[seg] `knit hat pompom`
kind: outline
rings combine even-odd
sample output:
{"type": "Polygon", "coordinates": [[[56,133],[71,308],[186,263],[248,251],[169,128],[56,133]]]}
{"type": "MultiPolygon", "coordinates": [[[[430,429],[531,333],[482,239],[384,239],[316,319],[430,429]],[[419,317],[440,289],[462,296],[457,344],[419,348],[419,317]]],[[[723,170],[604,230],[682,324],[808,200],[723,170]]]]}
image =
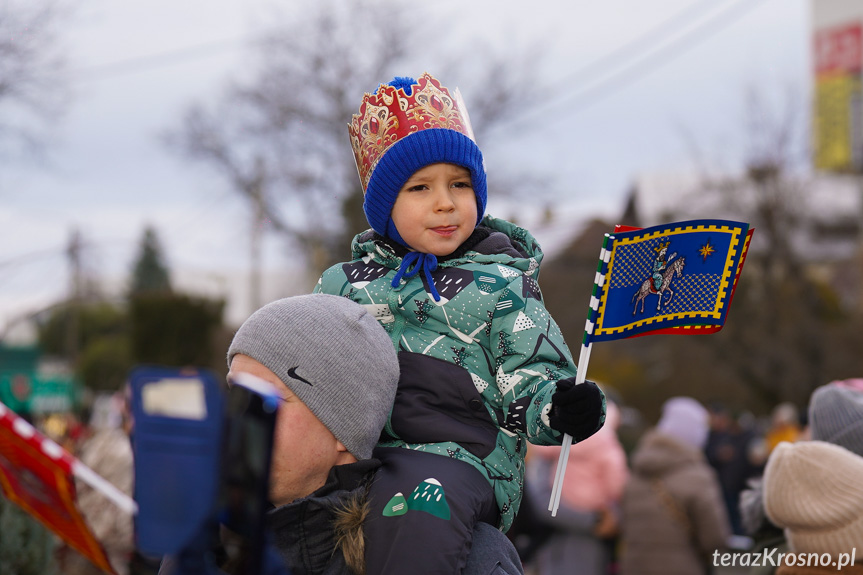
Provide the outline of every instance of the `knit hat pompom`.
{"type": "Polygon", "coordinates": [[[806,553],[828,553],[835,558],[840,554],[849,552],[863,540],[863,458],[837,445],[815,440],[794,443],[782,442],[772,451],[765,469],[763,499],[765,512],[774,524],[784,529],[792,551],[806,553]]]}
{"type": "Polygon", "coordinates": [[[261,363],[276,375],[345,446],[358,460],[370,457],[393,403],[399,376],[398,358],[388,334],[364,307],[346,298],[332,295],[312,294],[281,299],[264,306],[249,317],[236,332],[227,354],[228,367],[236,354],[244,354],[261,363]]]}
{"type": "Polygon", "coordinates": [[[414,78],[406,76],[395,76],[387,85],[402,89],[406,95],[411,96],[413,87],[416,83],[416,80],[414,78]]]}

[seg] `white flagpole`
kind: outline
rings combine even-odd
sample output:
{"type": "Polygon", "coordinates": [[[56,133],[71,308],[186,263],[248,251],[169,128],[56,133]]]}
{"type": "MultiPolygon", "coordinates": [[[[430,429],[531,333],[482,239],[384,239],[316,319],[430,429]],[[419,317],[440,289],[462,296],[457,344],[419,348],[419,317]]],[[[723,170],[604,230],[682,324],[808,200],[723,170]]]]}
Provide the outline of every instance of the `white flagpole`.
{"type": "MultiPolygon", "coordinates": [[[[559,505],[563,480],[572,442],[572,436],[565,433],[563,437],[559,459],[548,509],[553,517],[556,516],[559,505]]],[[[586,379],[587,368],[592,347],[592,343],[582,344],[577,366],[576,385],[583,383],[586,379]]],[[[613,240],[613,236],[606,235],[606,240],[600,254],[600,261],[604,264],[608,263],[611,252],[606,249],[607,242],[613,240]]],[[[597,269],[595,281],[595,285],[600,288],[604,285],[605,276],[597,269]]],[[[585,335],[592,335],[594,326],[589,316],[585,325],[585,335]]],[[[599,300],[592,294],[590,302],[590,310],[595,313],[599,305],[599,300]]],[[[589,342],[589,338],[585,337],[585,341],[589,342]]]]}
{"type": "Polygon", "coordinates": [[[72,465],[72,470],[74,475],[104,495],[114,503],[122,510],[132,515],[136,514],[138,510],[137,503],[130,497],[121,491],[101,476],[78,460],[75,459],[72,465]]]}
{"type": "Polygon", "coordinates": [[[21,437],[27,439],[36,436],[40,442],[40,450],[51,459],[58,460],[65,456],[72,460],[71,469],[74,475],[107,497],[125,512],[132,514],[137,513],[138,507],[135,501],[88,467],[51,439],[45,437],[28,422],[7,408],[0,401],[0,416],[11,414],[14,431],[21,437]]]}
{"type": "Polygon", "coordinates": [[[138,512],[138,504],[130,497],[115,487],[103,477],[85,465],[78,459],[61,447],[55,442],[45,436],[21,417],[0,402],[0,417],[9,416],[12,421],[13,430],[23,439],[29,439],[35,436],[39,442],[39,449],[51,459],[58,460],[64,457],[72,460],[72,475],[83,481],[115,503],[122,510],[133,515],[138,512]]]}
{"type": "MultiPolygon", "coordinates": [[[[554,518],[556,515],[561,495],[562,482],[564,477],[567,464],[572,443],[572,436],[568,434],[564,434],[551,497],[549,504],[549,510],[554,518]]],[[[582,345],[579,358],[576,379],[576,385],[583,383],[586,378],[586,372],[592,344],[585,345],[587,346],[582,345]]]]}

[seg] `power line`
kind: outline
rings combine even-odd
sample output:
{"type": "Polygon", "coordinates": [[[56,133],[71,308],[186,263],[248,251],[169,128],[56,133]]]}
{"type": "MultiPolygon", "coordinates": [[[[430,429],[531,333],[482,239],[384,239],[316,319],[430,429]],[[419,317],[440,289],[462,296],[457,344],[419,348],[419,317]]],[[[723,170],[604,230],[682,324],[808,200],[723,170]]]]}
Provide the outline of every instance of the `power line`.
{"type": "Polygon", "coordinates": [[[578,69],[560,81],[561,85],[569,85],[588,72],[596,69],[605,70],[615,65],[615,62],[624,58],[628,58],[631,53],[642,54],[655,42],[665,41],[669,36],[688,26],[691,21],[698,20],[705,14],[714,10],[718,4],[715,0],[701,0],[703,1],[689,4],[682,9],[634,39],[578,69]]]}
{"type": "Polygon", "coordinates": [[[65,247],[52,247],[14,256],[6,260],[0,262],[0,269],[10,266],[18,266],[31,263],[35,260],[46,258],[61,256],[64,253],[65,247]]]}
{"type": "MultiPolygon", "coordinates": [[[[64,256],[69,248],[65,240],[62,245],[33,251],[13,256],[0,262],[0,269],[12,267],[15,270],[37,263],[41,260],[64,256]]],[[[105,239],[94,241],[84,238],[80,240],[80,248],[85,249],[102,248],[106,247],[115,248],[122,246],[124,244],[131,244],[133,240],[119,238],[105,239]]],[[[0,285],[5,280],[9,279],[14,272],[7,272],[0,280],[0,285]]]]}
{"type": "MultiPolygon", "coordinates": [[[[217,40],[158,53],[79,68],[72,72],[83,76],[80,80],[97,80],[148,71],[212,56],[214,52],[232,49],[254,40],[249,34],[241,36],[217,40]]],[[[561,82],[565,84],[575,80],[577,76],[582,75],[593,69],[604,67],[628,53],[636,50],[656,37],[662,37],[667,31],[672,31],[715,7],[715,0],[703,0],[702,2],[689,5],[634,40],[578,70],[561,82]]]]}
{"type": "Polygon", "coordinates": [[[235,48],[244,44],[249,41],[249,35],[226,39],[218,40],[140,57],[121,60],[104,64],[94,65],[76,69],[73,73],[79,75],[78,81],[92,81],[139,73],[213,56],[217,52],[235,48]]]}
{"type": "MultiPolygon", "coordinates": [[[[649,52],[608,76],[579,91],[553,99],[532,108],[526,108],[522,116],[513,116],[507,127],[511,127],[548,113],[549,108],[567,105],[570,112],[581,111],[594,104],[601,98],[619,89],[640,77],[686,53],[697,45],[739,20],[765,0],[740,0],[712,16],[699,25],[684,32],[675,39],[651,52],[649,52]]],[[[499,128],[504,124],[493,127],[499,128]]]]}
{"type": "MultiPolygon", "coordinates": [[[[584,108],[594,103],[597,96],[603,95],[603,91],[612,92],[639,77],[669,62],[738,20],[764,0],[742,0],[726,6],[707,20],[651,52],[649,45],[695,20],[715,8],[715,0],[705,0],[686,7],[630,42],[573,72],[559,83],[565,85],[594,70],[606,68],[633,53],[639,54],[635,60],[609,76],[588,83],[593,85],[563,98],[526,110],[522,116],[514,116],[510,124],[517,124],[532,118],[550,107],[573,102],[584,108]],[[621,78],[625,73],[630,76],[621,78]]],[[[89,81],[105,79],[144,72],[212,56],[215,52],[231,49],[254,40],[249,34],[237,37],[218,40],[141,57],[81,68],[74,72],[83,76],[78,81],[89,81]]]]}

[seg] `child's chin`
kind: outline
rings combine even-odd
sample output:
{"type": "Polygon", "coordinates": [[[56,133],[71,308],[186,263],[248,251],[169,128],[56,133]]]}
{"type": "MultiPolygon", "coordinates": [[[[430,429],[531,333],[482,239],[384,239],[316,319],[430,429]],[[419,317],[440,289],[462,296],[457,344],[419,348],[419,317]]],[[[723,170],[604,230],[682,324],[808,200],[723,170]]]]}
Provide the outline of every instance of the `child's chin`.
{"type": "Polygon", "coordinates": [[[454,252],[458,247],[454,242],[436,242],[434,245],[430,246],[427,252],[436,256],[436,257],[440,257],[447,256],[454,252]]]}

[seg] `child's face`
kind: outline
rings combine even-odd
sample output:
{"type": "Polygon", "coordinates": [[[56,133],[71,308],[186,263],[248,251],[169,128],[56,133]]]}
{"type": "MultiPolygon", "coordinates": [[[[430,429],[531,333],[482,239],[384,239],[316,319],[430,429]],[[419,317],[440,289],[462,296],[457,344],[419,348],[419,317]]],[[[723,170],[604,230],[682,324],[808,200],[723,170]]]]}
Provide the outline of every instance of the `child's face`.
{"type": "Polygon", "coordinates": [[[420,252],[443,256],[451,254],[471,235],[476,226],[477,216],[477,206],[469,169],[463,167],[444,163],[436,163],[422,168],[413,174],[401,189],[392,209],[391,217],[400,235],[410,248],[420,252]]]}

